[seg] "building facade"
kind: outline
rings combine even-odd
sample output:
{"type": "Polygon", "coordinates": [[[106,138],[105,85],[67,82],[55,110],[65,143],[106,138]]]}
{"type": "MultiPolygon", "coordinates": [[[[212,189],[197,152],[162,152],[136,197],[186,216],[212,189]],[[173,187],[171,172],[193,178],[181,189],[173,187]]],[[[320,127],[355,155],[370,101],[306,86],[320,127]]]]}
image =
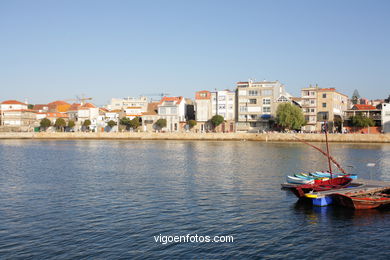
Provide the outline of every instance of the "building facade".
{"type": "Polygon", "coordinates": [[[158,114],[162,119],[166,119],[167,123],[167,126],[162,130],[172,132],[176,132],[180,131],[180,123],[182,122],[186,122],[186,118],[185,117],[186,113],[185,108],[185,102],[184,98],[182,96],[178,97],[163,97],[160,102],[158,106],[158,114]]]}
{"type": "Polygon", "coordinates": [[[146,113],[148,104],[148,98],[143,96],[137,98],[136,97],[116,98],[112,98],[109,105],[107,105],[107,109],[110,110],[118,110],[129,107],[141,107],[141,111],[146,113]]]}
{"type": "Polygon", "coordinates": [[[236,111],[237,131],[241,131],[256,132],[270,129],[270,120],[274,118],[276,114],[276,110],[278,105],[283,102],[288,102],[290,95],[285,90],[285,86],[278,81],[264,81],[260,82],[249,81],[245,82],[237,82],[236,99],[236,111]]]}

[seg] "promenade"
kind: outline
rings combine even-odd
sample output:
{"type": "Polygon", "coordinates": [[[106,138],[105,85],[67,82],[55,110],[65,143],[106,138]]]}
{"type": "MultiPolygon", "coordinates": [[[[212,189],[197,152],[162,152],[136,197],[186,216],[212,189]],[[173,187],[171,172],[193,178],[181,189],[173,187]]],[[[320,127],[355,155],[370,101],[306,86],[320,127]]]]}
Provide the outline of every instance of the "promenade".
{"type": "MultiPolygon", "coordinates": [[[[289,133],[169,133],[135,132],[108,133],[106,132],[96,133],[86,132],[62,133],[56,132],[52,133],[42,132],[2,132],[0,135],[0,139],[84,139],[116,139],[139,140],[196,140],[219,141],[248,141],[293,142],[297,142],[297,138],[311,142],[324,142],[325,140],[324,134],[311,134],[289,133]]],[[[362,143],[390,143],[390,134],[328,134],[328,138],[329,142],[362,143]]]]}

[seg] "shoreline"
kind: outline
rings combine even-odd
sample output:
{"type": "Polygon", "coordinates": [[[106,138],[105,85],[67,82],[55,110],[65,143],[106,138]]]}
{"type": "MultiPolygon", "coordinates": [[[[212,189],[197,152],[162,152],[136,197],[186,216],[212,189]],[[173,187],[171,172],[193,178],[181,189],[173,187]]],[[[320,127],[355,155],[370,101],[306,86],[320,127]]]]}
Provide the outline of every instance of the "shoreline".
{"type": "MultiPolygon", "coordinates": [[[[51,133],[43,132],[0,132],[0,140],[11,139],[41,139],[76,140],[82,139],[89,140],[181,140],[204,141],[251,141],[274,142],[300,142],[295,138],[297,137],[305,141],[314,142],[325,142],[324,134],[281,133],[169,133],[135,132],[109,133],[105,132],[95,133],[80,132],[66,133],[55,132],[51,133]]],[[[390,143],[390,134],[328,134],[328,141],[331,142],[354,143],[390,143]]]]}

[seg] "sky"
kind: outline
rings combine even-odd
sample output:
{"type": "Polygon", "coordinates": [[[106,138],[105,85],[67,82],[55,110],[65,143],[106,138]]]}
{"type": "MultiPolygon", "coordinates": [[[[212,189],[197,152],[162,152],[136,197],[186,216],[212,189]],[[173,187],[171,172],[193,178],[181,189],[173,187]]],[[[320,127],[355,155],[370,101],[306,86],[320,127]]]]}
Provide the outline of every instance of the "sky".
{"type": "Polygon", "coordinates": [[[112,98],[164,93],[174,96],[193,98],[196,91],[234,89],[236,82],[250,79],[280,81],[292,95],[300,96],[300,89],[316,83],[321,87],[333,87],[350,97],[356,88],[362,96],[370,99],[387,98],[390,93],[390,1],[368,0],[321,1],[285,0],[256,1],[244,0],[231,1],[225,0],[153,0],[126,1],[72,0],[42,1],[0,0],[0,100],[15,99],[35,104],[74,98],[81,95],[93,98],[92,102],[103,106],[112,98]]]}

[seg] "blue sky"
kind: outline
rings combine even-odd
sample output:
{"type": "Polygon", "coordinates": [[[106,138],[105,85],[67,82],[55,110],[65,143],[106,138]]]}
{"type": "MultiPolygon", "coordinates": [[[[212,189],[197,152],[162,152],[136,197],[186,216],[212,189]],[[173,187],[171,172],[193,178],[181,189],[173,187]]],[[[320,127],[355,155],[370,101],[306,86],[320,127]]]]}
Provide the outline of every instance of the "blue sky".
{"type": "Polygon", "coordinates": [[[257,80],[278,80],[285,84],[288,92],[297,96],[302,87],[317,83],[322,87],[335,87],[341,92],[350,96],[354,89],[358,89],[361,95],[371,99],[387,97],[390,93],[390,15],[390,1],[277,1],[216,1],[172,1],[168,0],[152,1],[99,1],[95,0],[39,1],[0,0],[0,100],[13,99],[23,100],[27,98],[30,103],[45,103],[59,99],[70,99],[81,94],[92,97],[95,104],[106,104],[111,97],[121,97],[163,92],[192,98],[196,90],[234,89],[236,82],[253,78],[257,80]]]}

